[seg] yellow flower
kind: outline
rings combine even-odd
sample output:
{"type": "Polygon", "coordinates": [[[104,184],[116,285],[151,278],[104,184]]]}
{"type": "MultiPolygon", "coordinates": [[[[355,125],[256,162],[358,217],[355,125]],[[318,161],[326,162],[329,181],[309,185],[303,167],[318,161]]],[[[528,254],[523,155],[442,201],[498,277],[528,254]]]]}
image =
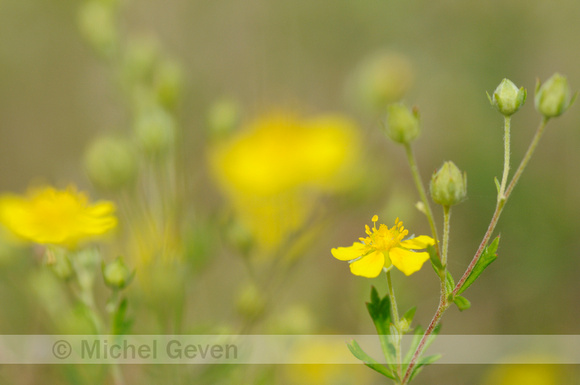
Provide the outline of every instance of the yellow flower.
{"type": "Polygon", "coordinates": [[[434,240],[428,236],[420,236],[410,239],[402,240],[409,233],[403,226],[402,222],[397,218],[393,227],[389,228],[382,223],[377,230],[376,225],[378,215],[372,217],[373,225],[372,232],[369,226],[365,225],[366,238],[359,238],[361,242],[355,242],[352,246],[335,248],[331,250],[333,256],[339,260],[350,261],[351,272],[355,275],[371,278],[378,276],[383,269],[391,269],[393,265],[408,276],[420,269],[429,256],[427,252],[415,252],[414,249],[424,249],[429,245],[434,245],[434,240]]]}
{"type": "Polygon", "coordinates": [[[41,244],[49,244],[73,247],[79,243],[103,235],[116,226],[117,220],[113,214],[115,207],[112,202],[103,201],[92,204],[88,202],[88,197],[71,186],[65,190],[57,190],[52,187],[44,187],[30,190],[26,196],[7,194],[0,196],[0,222],[15,235],[26,240],[41,244]]]}
{"type": "Polygon", "coordinates": [[[307,221],[318,197],[324,192],[334,192],[351,186],[358,153],[357,127],[351,120],[343,116],[331,114],[302,119],[290,113],[276,112],[266,115],[241,128],[238,133],[211,148],[209,158],[212,172],[220,187],[229,199],[238,219],[251,234],[263,250],[273,250],[285,241],[289,235],[302,227],[307,221]]]}

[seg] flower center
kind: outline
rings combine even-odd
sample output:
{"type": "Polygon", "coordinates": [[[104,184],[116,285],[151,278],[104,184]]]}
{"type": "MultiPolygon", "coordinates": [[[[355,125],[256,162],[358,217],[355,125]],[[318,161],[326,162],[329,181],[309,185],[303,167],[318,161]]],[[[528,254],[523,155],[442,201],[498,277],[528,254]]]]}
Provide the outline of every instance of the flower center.
{"type": "Polygon", "coordinates": [[[377,250],[382,251],[388,251],[392,248],[398,246],[403,239],[408,234],[408,230],[405,230],[401,221],[397,218],[393,227],[389,229],[385,224],[381,224],[377,230],[376,223],[379,218],[375,215],[372,219],[373,223],[372,233],[370,228],[366,225],[366,232],[369,237],[370,245],[377,250]]]}

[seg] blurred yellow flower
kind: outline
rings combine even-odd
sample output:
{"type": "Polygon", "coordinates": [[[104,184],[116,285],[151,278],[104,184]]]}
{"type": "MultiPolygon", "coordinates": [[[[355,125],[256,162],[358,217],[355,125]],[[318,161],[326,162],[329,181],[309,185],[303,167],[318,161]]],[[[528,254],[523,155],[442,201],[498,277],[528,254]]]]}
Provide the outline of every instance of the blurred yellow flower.
{"type": "Polygon", "coordinates": [[[567,383],[562,376],[563,373],[559,366],[555,365],[525,364],[520,365],[498,365],[491,371],[483,383],[485,385],[558,385],[567,383]]]}
{"type": "MultiPolygon", "coordinates": [[[[370,384],[372,379],[372,373],[366,366],[359,364],[313,364],[304,364],[284,365],[284,369],[283,373],[284,377],[282,383],[292,385],[333,385],[370,384]]],[[[318,341],[314,342],[307,342],[297,345],[292,353],[292,358],[299,361],[306,362],[352,362],[354,358],[346,348],[344,342],[327,342],[318,341]]]]}
{"type": "Polygon", "coordinates": [[[0,223],[17,236],[31,242],[42,244],[49,244],[73,247],[80,243],[103,235],[116,226],[117,220],[113,214],[115,207],[112,202],[104,201],[91,204],[85,193],[77,192],[75,187],[71,186],[65,190],[57,190],[52,187],[46,187],[31,189],[25,197],[7,193],[0,197],[0,223]]]}
{"type": "Polygon", "coordinates": [[[209,156],[213,174],[230,200],[239,220],[251,233],[262,249],[273,249],[304,224],[314,206],[315,199],[321,192],[333,192],[347,187],[352,180],[352,171],[357,158],[358,142],[355,123],[341,115],[323,115],[310,119],[301,119],[294,115],[278,112],[264,116],[244,127],[235,135],[213,147],[209,156]]]}
{"type": "Polygon", "coordinates": [[[384,223],[377,230],[376,225],[379,216],[375,215],[372,219],[373,225],[372,232],[368,225],[365,225],[366,238],[359,238],[361,242],[355,242],[352,246],[335,248],[331,250],[332,255],[339,260],[350,261],[350,270],[355,275],[371,278],[377,277],[384,268],[391,269],[393,265],[408,276],[420,269],[429,256],[427,252],[415,252],[414,249],[424,249],[428,246],[434,244],[434,240],[428,236],[420,236],[410,239],[402,240],[409,233],[403,226],[402,222],[397,218],[393,227],[389,229],[384,223]]]}

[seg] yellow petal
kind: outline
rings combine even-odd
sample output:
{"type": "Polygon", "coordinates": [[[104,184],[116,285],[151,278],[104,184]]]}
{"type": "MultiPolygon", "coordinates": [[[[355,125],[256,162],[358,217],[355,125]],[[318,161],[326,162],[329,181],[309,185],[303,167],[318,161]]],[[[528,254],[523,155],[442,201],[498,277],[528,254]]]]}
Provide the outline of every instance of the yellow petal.
{"type": "Polygon", "coordinates": [[[364,254],[367,246],[359,242],[354,242],[351,247],[345,247],[333,248],[331,251],[332,255],[336,258],[343,261],[349,261],[357,258],[364,254]]]}
{"type": "Polygon", "coordinates": [[[396,267],[406,275],[408,276],[421,269],[423,263],[429,259],[429,256],[427,252],[415,252],[407,250],[398,247],[396,248],[392,248],[389,252],[389,256],[392,264],[396,267]]]}
{"type": "Polygon", "coordinates": [[[378,276],[382,270],[384,266],[385,262],[385,258],[382,252],[378,251],[375,251],[352,263],[350,265],[351,272],[355,275],[369,278],[373,278],[378,276]]]}
{"type": "Polygon", "coordinates": [[[422,235],[424,236],[419,236],[414,238],[403,241],[400,244],[401,247],[408,249],[424,249],[429,245],[434,245],[435,242],[434,239],[428,236],[422,235]]]}

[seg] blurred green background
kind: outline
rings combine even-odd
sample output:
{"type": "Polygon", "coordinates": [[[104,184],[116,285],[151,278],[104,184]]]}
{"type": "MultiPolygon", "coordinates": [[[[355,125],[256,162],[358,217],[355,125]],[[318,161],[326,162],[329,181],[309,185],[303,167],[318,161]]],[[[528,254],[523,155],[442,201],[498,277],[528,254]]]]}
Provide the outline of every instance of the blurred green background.
{"type": "MultiPolygon", "coordinates": [[[[535,78],[546,79],[557,71],[567,76],[573,90],[580,88],[579,1],[497,0],[474,2],[459,1],[331,0],[279,2],[260,0],[232,1],[141,0],[125,3],[120,25],[127,35],[156,35],[164,49],[183,64],[186,82],[180,116],[192,204],[219,207],[221,200],[205,170],[206,118],[209,106],[224,95],[238,100],[249,118],[270,107],[289,106],[310,113],[336,111],[348,114],[359,121],[366,160],[372,172],[361,199],[329,206],[335,221],[313,245],[307,258],[289,278],[281,302],[303,304],[314,313],[319,333],[374,333],[364,307],[371,283],[385,291],[384,282],[351,276],[346,265],[331,258],[330,248],[351,243],[375,213],[401,217],[414,234],[428,234],[427,222],[412,207],[416,199],[403,150],[382,137],[378,118],[365,115],[345,101],[345,82],[359,62],[369,55],[384,49],[408,56],[416,77],[404,101],[420,108],[424,130],[415,147],[424,182],[444,160],[452,160],[468,174],[468,200],[453,210],[449,269],[457,276],[463,272],[487,226],[495,204],[494,176],[500,176],[502,164],[502,117],[488,104],[487,97],[505,76],[528,90],[528,103],[512,118],[512,168],[517,166],[540,119],[532,107],[535,78]]],[[[0,0],[0,191],[24,191],[31,182],[41,180],[64,185],[73,180],[85,189],[90,187],[80,163],[86,146],[97,133],[128,131],[123,103],[107,69],[80,38],[77,26],[78,1],[0,0]]],[[[444,317],[442,334],[579,334],[580,266],[580,108],[576,105],[562,117],[552,120],[532,162],[512,196],[496,231],[502,234],[498,259],[466,294],[474,306],[463,314],[452,308],[444,317]]],[[[438,301],[438,284],[429,267],[410,277],[394,276],[403,308],[418,303],[416,320],[425,326],[429,321],[438,301]]],[[[417,381],[434,385],[451,383],[480,384],[488,366],[434,366],[425,370],[417,381]]],[[[0,288],[4,297],[17,288],[17,279],[5,267],[0,288]]],[[[2,315],[0,323],[7,333],[27,331],[13,326],[14,317],[2,315]]],[[[225,287],[208,300],[229,298],[225,287]]],[[[212,280],[238,275],[226,271],[225,277],[211,273],[212,280]]],[[[4,314],[13,309],[4,305],[4,314]]]]}

